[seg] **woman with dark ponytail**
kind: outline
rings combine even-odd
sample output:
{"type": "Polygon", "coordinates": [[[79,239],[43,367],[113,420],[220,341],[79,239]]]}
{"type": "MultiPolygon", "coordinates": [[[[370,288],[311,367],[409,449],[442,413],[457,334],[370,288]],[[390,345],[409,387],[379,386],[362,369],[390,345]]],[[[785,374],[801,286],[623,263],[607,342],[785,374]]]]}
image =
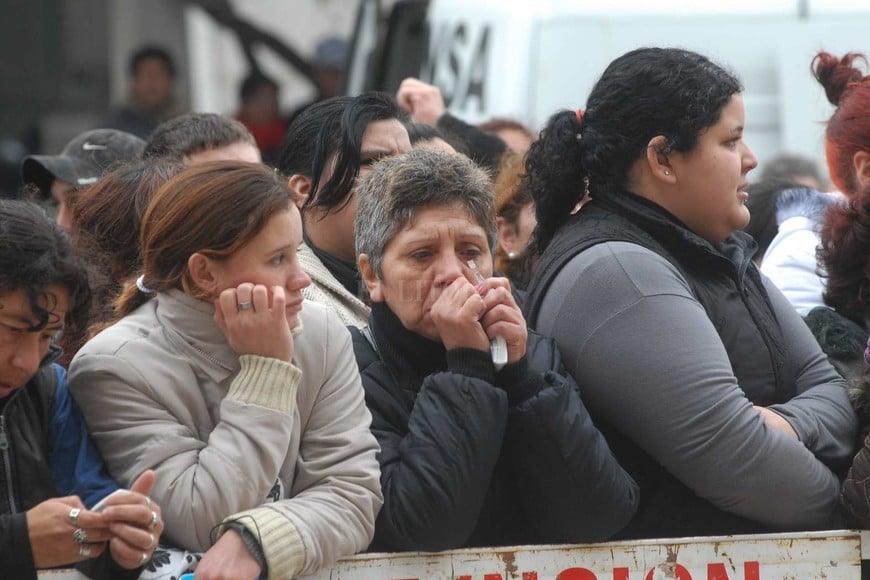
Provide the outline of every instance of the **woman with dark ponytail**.
{"type": "Polygon", "coordinates": [[[557,341],[593,415],[617,457],[640,485],[641,506],[622,537],[658,537],[824,528],[842,525],[837,506],[839,481],[834,472],[850,459],[857,424],[844,385],[789,302],[759,274],[752,260],[756,243],[739,229],[747,224],[747,173],[758,164],[743,138],[744,110],[739,80],[700,54],[678,49],[643,48],[627,53],[609,64],[589,96],[585,111],[563,111],[553,116],[528,154],[526,168],[538,219],[533,250],[540,260],[529,288],[528,323],[557,341]]]}

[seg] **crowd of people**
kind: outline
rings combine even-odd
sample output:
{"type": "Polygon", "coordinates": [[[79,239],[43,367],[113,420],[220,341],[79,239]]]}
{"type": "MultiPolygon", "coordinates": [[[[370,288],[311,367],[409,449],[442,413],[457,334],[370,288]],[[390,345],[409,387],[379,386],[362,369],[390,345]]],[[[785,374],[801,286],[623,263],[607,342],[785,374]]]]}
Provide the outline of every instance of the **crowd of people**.
{"type": "MultiPolygon", "coordinates": [[[[166,90],[146,104],[155,122],[137,136],[118,129],[100,129],[77,136],[57,155],[30,156],[22,163],[26,199],[0,200],[0,445],[5,493],[0,493],[0,561],[13,577],[35,577],[37,569],[75,566],[93,578],[162,578],[194,571],[198,578],[288,578],[317,571],[345,556],[370,551],[436,551],[454,548],[870,527],[870,362],[870,80],[861,54],[818,54],[811,69],[836,109],[826,127],[826,153],[834,194],[813,164],[784,156],[759,183],[749,183],[758,161],[744,138],[745,116],[740,79],[703,55],[675,48],[643,48],[621,55],[605,68],[581,109],[555,112],[538,136],[506,118],[475,127],[448,113],[437,87],[408,78],[395,95],[332,96],[303,108],[277,136],[262,123],[256,139],[246,126],[257,117],[192,113],[163,118],[174,101],[166,90]]],[[[175,75],[160,54],[148,53],[130,72],[163,81],[175,75]]],[[[273,99],[278,87],[257,76],[243,91],[250,101],[273,99]]]]}

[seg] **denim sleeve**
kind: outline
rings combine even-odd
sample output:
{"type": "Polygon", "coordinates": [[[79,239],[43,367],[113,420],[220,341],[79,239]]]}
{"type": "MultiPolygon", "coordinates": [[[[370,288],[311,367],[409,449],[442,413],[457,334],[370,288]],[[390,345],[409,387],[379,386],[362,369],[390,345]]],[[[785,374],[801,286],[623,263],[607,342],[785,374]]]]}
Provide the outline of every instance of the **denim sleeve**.
{"type": "Polygon", "coordinates": [[[87,507],[92,506],[105,496],[119,488],[118,483],[108,475],[102,459],[89,436],[86,423],[80,410],[69,394],[67,383],[66,372],[61,366],[55,364],[54,368],[57,375],[57,383],[52,417],[49,429],[49,464],[53,474],[58,491],[62,496],[77,495],[87,507]]]}

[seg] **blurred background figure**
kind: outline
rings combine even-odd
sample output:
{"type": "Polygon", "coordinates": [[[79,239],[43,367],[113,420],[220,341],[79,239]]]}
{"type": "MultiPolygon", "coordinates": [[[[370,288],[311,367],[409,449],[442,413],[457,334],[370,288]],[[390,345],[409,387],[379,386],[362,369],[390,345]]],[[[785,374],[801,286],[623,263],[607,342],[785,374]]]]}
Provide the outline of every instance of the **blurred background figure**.
{"type": "Polygon", "coordinates": [[[296,116],[313,103],[343,94],[349,53],[349,44],[343,39],[336,37],[328,37],[318,42],[312,59],[310,63],[314,82],[317,92],[315,98],[311,101],[303,104],[290,114],[288,121],[292,123],[296,116]]]}
{"type": "Polygon", "coordinates": [[[40,200],[49,202],[55,208],[58,225],[68,233],[72,225],[71,206],[71,198],[77,190],[95,184],[113,165],[139,158],[145,146],[145,141],[129,133],[113,129],[96,129],[79,134],[68,143],[59,155],[32,155],[25,158],[21,166],[22,181],[26,184],[32,184],[38,188],[40,200]]]}
{"type": "Polygon", "coordinates": [[[233,160],[259,164],[262,160],[253,137],[242,123],[224,116],[212,113],[188,113],[174,118],[161,124],[155,129],[147,143],[142,154],[143,159],[165,159],[186,165],[190,165],[212,161],[226,161],[233,160]]]}
{"type": "Polygon", "coordinates": [[[349,50],[349,45],[346,40],[336,37],[326,37],[317,44],[312,62],[319,93],[319,100],[337,96],[343,94],[349,50]]]}
{"type": "Polygon", "coordinates": [[[236,120],[242,123],[252,135],[262,155],[264,162],[273,166],[280,154],[283,138],[288,126],[287,120],[279,114],[279,87],[275,81],[261,73],[254,72],[244,79],[240,88],[241,107],[236,115],[236,120]]]}
{"type": "Polygon", "coordinates": [[[478,128],[489,133],[493,133],[502,139],[507,144],[508,148],[521,155],[525,154],[535,139],[535,135],[531,130],[521,123],[512,119],[496,117],[489,120],[479,125],[478,128]]]}
{"type": "Polygon", "coordinates": [[[144,46],[133,53],[129,65],[130,83],[128,97],[124,104],[110,111],[100,124],[103,126],[123,130],[146,139],[158,124],[181,113],[182,109],[175,97],[174,88],[176,69],[172,58],[166,50],[157,46],[144,46]]]}
{"type": "Polygon", "coordinates": [[[498,236],[495,257],[496,271],[510,279],[513,290],[525,288],[528,278],[524,268],[525,262],[523,258],[537,224],[534,201],[525,184],[523,157],[516,154],[509,154],[505,157],[498,175],[493,184],[495,211],[497,216],[498,236]]]}
{"type": "Polygon", "coordinates": [[[816,257],[820,239],[821,222],[828,207],[837,198],[796,182],[775,180],[758,182],[748,188],[749,197],[746,203],[750,213],[750,224],[742,229],[754,237],[759,247],[754,260],[761,270],[779,289],[801,316],[805,316],[814,308],[823,305],[822,296],[824,285],[816,257]]]}
{"type": "Polygon", "coordinates": [[[822,192],[827,191],[829,187],[828,181],[819,163],[813,158],[803,155],[792,153],[783,153],[773,158],[763,165],[760,171],[760,181],[786,180],[798,183],[822,192]]]}

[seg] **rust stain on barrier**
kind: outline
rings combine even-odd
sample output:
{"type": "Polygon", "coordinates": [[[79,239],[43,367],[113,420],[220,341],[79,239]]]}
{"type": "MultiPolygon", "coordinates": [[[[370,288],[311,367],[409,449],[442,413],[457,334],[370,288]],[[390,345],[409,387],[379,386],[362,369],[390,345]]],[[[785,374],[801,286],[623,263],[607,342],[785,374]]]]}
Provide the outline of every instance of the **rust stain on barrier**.
{"type": "Polygon", "coordinates": [[[666,562],[672,570],[676,565],[679,552],[679,545],[668,545],[666,547],[667,557],[666,562]]]}
{"type": "Polygon", "coordinates": [[[499,556],[505,564],[505,571],[507,576],[511,578],[517,578],[518,569],[515,562],[516,558],[515,553],[511,551],[512,552],[504,552],[499,554],[499,556]]]}

